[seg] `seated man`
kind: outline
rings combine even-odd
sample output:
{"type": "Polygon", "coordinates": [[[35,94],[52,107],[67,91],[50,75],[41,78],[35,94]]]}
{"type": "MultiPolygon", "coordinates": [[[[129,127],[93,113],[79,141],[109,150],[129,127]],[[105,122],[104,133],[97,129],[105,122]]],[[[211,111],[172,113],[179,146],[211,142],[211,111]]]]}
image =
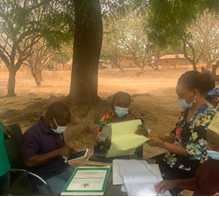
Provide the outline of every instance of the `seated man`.
{"type": "Polygon", "coordinates": [[[158,195],[159,193],[163,194],[166,190],[171,190],[175,188],[186,189],[194,191],[194,195],[197,196],[206,196],[219,195],[219,167],[218,169],[219,163],[219,113],[218,111],[214,118],[210,124],[208,128],[207,135],[208,146],[207,149],[207,153],[210,158],[203,164],[198,168],[196,172],[195,177],[189,179],[167,180],[162,181],[156,184],[155,185],[155,189],[158,195]]]}
{"type": "MultiPolygon", "coordinates": [[[[67,146],[64,141],[63,134],[70,119],[71,115],[69,110],[65,104],[61,102],[55,102],[49,106],[45,116],[40,118],[39,122],[29,128],[24,134],[22,140],[21,149],[24,161],[25,164],[30,171],[38,175],[45,180],[51,189],[54,195],[60,195],[61,192],[74,171],[73,167],[64,162],[63,156],[68,156],[75,150],[67,146]]],[[[47,196],[48,192],[45,186],[35,178],[31,177],[30,180],[35,190],[47,196]]]]}

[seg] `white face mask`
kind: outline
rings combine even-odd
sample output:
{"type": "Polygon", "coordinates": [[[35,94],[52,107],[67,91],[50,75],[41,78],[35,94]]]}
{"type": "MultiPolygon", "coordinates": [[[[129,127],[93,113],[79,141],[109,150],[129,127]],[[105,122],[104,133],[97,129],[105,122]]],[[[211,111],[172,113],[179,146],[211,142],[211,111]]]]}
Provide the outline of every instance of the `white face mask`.
{"type": "Polygon", "coordinates": [[[214,160],[219,160],[219,152],[211,150],[207,150],[207,155],[213,159],[214,160]]]}
{"type": "Polygon", "coordinates": [[[54,117],[54,121],[57,127],[56,129],[53,128],[51,123],[50,122],[51,128],[51,130],[56,133],[59,134],[63,133],[66,129],[68,127],[66,126],[58,126],[58,125],[55,118],[54,117]]]}
{"type": "Polygon", "coordinates": [[[192,91],[186,99],[178,99],[178,102],[179,106],[180,106],[184,109],[188,109],[192,107],[193,105],[193,101],[194,101],[196,97],[196,95],[194,99],[191,103],[187,103],[186,101],[191,95],[192,93],[192,91]]]}
{"type": "Polygon", "coordinates": [[[123,117],[124,115],[128,114],[128,108],[124,108],[118,107],[116,105],[115,110],[115,112],[119,117],[123,117]]]}

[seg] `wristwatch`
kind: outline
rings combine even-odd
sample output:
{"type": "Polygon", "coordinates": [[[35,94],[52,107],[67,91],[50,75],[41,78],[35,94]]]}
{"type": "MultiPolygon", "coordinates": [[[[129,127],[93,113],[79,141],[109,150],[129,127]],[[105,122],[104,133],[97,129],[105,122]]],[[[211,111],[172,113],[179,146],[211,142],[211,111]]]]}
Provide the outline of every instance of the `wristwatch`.
{"type": "Polygon", "coordinates": [[[160,148],[164,148],[165,144],[165,141],[162,141],[161,145],[160,143],[160,148]]]}

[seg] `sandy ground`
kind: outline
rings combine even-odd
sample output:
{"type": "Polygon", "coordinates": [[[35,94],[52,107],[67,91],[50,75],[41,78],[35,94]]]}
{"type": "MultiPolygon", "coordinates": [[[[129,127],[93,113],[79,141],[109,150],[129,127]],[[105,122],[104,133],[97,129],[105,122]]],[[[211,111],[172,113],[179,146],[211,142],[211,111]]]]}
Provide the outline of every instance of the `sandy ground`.
{"type": "MultiPolygon", "coordinates": [[[[168,135],[174,127],[180,114],[181,110],[177,103],[177,96],[175,92],[175,87],[178,77],[186,71],[192,68],[183,68],[181,69],[163,70],[155,71],[149,70],[140,76],[136,77],[137,70],[129,69],[124,74],[117,70],[104,70],[99,72],[99,88],[98,92],[100,97],[104,99],[118,91],[125,91],[132,95],[135,94],[150,94],[147,95],[132,97],[131,110],[135,113],[140,114],[145,119],[147,127],[151,129],[154,132],[161,135],[168,135]]],[[[23,132],[30,126],[36,122],[41,114],[35,113],[36,107],[40,112],[41,106],[45,105],[46,99],[52,100],[53,97],[66,96],[68,95],[70,84],[70,71],[43,71],[43,77],[44,81],[41,87],[37,87],[31,75],[28,71],[20,71],[17,73],[16,84],[16,91],[17,97],[9,98],[5,97],[7,84],[8,72],[4,71],[0,71],[0,119],[6,124],[10,124],[18,121],[13,117],[16,113],[20,115],[25,114],[19,122],[23,132]]],[[[83,135],[76,138],[80,143],[80,148],[84,148],[88,147],[92,149],[94,142],[96,130],[88,138],[83,135]]],[[[149,158],[165,151],[164,150],[144,145],[144,158],[149,158]]],[[[78,165],[77,161],[74,165],[78,165]]],[[[90,152],[92,155],[92,150],[90,152]]]]}

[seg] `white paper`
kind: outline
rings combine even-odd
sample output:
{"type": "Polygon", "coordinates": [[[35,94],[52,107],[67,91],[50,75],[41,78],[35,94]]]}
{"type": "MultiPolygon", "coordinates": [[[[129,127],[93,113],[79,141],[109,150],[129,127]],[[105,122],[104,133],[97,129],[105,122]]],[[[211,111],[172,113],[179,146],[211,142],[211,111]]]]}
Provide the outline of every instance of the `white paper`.
{"type": "MultiPolygon", "coordinates": [[[[154,186],[154,184],[148,184],[147,181],[139,181],[137,180],[133,177],[124,177],[124,183],[127,189],[127,192],[129,196],[157,196],[154,186]]],[[[167,190],[164,194],[158,196],[171,196],[169,192],[167,190]]]]}
{"type": "Polygon", "coordinates": [[[119,174],[116,168],[116,167],[113,166],[113,185],[120,185],[124,184],[123,177],[120,175],[119,174]]]}
{"type": "MultiPolygon", "coordinates": [[[[156,183],[162,181],[162,178],[160,174],[158,166],[156,164],[151,166],[146,161],[142,160],[114,160],[113,163],[113,167],[116,168],[119,175],[123,177],[125,187],[129,196],[156,196],[156,192],[154,186],[156,183]]],[[[166,196],[170,196],[170,195],[169,191],[168,191],[163,194],[166,196]]],[[[116,175],[117,181],[119,180],[117,176],[116,175]]]]}
{"type": "Polygon", "coordinates": [[[116,168],[119,174],[124,177],[128,176],[137,177],[139,181],[140,180],[150,180],[150,182],[158,182],[162,180],[161,176],[159,174],[155,173],[151,166],[145,161],[143,160],[124,160],[121,162],[115,162],[120,160],[115,160],[114,159],[113,164],[116,168]]]}
{"type": "Polygon", "coordinates": [[[127,191],[124,185],[121,186],[121,191],[123,192],[127,192],[127,191]]]}
{"type": "MultiPolygon", "coordinates": [[[[124,183],[123,177],[118,173],[118,171],[114,165],[116,162],[127,162],[127,160],[113,160],[113,185],[123,185],[124,183]]],[[[149,164],[153,170],[155,172],[157,173],[155,174],[160,174],[160,172],[158,164],[149,164]]]]}

